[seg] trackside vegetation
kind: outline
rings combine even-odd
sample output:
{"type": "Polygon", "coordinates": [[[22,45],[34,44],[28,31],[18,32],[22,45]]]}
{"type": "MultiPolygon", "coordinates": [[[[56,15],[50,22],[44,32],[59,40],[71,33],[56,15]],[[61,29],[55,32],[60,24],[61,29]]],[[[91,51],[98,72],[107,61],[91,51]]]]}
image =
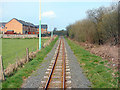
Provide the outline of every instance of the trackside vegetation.
{"type": "Polygon", "coordinates": [[[67,34],[70,38],[74,39],[79,42],[86,42],[86,41],[93,44],[97,44],[102,45],[108,43],[111,45],[115,45],[119,44],[118,29],[118,4],[116,4],[118,3],[114,4],[108,7],[102,7],[104,6],[94,9],[88,10],[86,13],[87,17],[85,19],[81,20],[80,20],[74,23],[67,26],[66,28],[68,33],[67,34]]]}
{"type": "Polygon", "coordinates": [[[16,72],[15,73],[13,76],[7,78],[6,76],[6,81],[3,81],[2,86],[2,88],[20,88],[22,84],[24,79],[31,75],[31,73],[37,69],[42,62],[46,56],[51,50],[54,45],[58,39],[58,38],[59,37],[55,38],[55,40],[50,43],[51,44],[46,47],[41,49],[42,50],[38,52],[35,58],[26,64],[25,64],[23,68],[21,68],[16,72]]]}
{"type": "Polygon", "coordinates": [[[112,77],[112,76],[113,70],[112,72],[111,68],[109,68],[103,65],[107,64],[108,61],[106,60],[102,60],[102,58],[93,54],[92,54],[88,51],[87,51],[82,47],[70,40],[66,38],[67,41],[69,45],[74,53],[84,72],[84,73],[90,81],[92,84],[92,86],[90,87],[95,88],[118,88],[118,79],[114,77],[112,77]]]}

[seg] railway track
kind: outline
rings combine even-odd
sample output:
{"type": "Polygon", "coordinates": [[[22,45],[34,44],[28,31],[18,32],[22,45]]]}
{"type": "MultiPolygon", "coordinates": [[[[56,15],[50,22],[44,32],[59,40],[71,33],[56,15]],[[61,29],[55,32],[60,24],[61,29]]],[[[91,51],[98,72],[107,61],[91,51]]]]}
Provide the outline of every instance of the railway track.
{"type": "Polygon", "coordinates": [[[63,89],[67,88],[71,88],[71,78],[69,64],[69,60],[67,58],[67,54],[64,42],[64,39],[61,37],[59,40],[59,45],[58,45],[54,56],[53,59],[52,59],[48,69],[47,70],[45,75],[42,81],[41,80],[41,84],[40,88],[44,88],[46,90],[49,88],[63,88],[63,89]]]}

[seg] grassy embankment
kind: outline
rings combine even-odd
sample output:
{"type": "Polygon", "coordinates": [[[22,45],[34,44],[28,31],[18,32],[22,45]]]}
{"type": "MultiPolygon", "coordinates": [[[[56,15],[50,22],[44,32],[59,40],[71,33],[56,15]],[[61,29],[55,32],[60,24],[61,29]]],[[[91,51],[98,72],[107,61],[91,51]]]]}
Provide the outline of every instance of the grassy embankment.
{"type": "Polygon", "coordinates": [[[82,47],[73,42],[74,41],[69,40],[66,38],[67,41],[72,50],[77,58],[78,62],[80,63],[80,65],[84,71],[85,74],[90,81],[91,83],[92,81],[92,88],[117,88],[118,84],[117,79],[115,79],[112,77],[112,73],[113,73],[111,69],[104,66],[108,61],[107,60],[103,61],[101,57],[95,55],[90,53],[91,52],[87,51],[82,47]]]}
{"type": "MultiPolygon", "coordinates": [[[[2,39],[2,50],[3,62],[4,68],[7,68],[8,65],[11,64],[15,63],[18,58],[23,58],[26,54],[26,48],[29,48],[29,52],[36,51],[37,49],[38,39],[2,39]]],[[[42,42],[45,42],[49,39],[42,39],[42,42]]]]}
{"type": "Polygon", "coordinates": [[[2,39],[0,37],[0,55],[2,55],[2,39]]]}
{"type": "Polygon", "coordinates": [[[7,79],[7,80],[2,83],[3,88],[20,88],[22,84],[24,79],[31,75],[32,72],[38,68],[40,64],[44,59],[46,55],[50,52],[53,47],[55,43],[58,39],[58,36],[55,40],[50,43],[50,45],[44,48],[42,48],[40,52],[39,51],[35,58],[31,61],[24,65],[24,68],[20,68],[14,75],[8,78],[7,79]]]}

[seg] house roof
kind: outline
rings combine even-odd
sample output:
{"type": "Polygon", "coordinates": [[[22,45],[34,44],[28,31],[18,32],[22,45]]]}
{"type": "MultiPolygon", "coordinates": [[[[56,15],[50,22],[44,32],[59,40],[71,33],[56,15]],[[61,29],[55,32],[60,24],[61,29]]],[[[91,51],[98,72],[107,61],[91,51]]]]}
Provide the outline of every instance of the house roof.
{"type": "Polygon", "coordinates": [[[41,25],[41,28],[47,28],[47,25],[41,25]]]}
{"type": "Polygon", "coordinates": [[[24,20],[19,20],[15,18],[12,19],[15,19],[23,25],[26,26],[36,27],[36,25],[32,24],[33,23],[22,21],[24,20]]]}
{"type": "Polygon", "coordinates": [[[0,22],[0,27],[5,26],[6,22],[0,22]]]}
{"type": "MultiPolygon", "coordinates": [[[[35,25],[29,22],[26,22],[22,20],[16,19],[18,18],[13,18],[12,21],[14,19],[21,23],[21,24],[25,26],[29,26],[39,28],[39,25],[35,25]]],[[[8,23],[8,22],[1,22],[0,24],[0,28],[1,26],[5,26],[6,23],[8,23]]],[[[41,28],[47,28],[47,24],[43,24],[42,23],[41,28]]],[[[11,21],[10,19],[9,23],[10,21],[11,21]]]]}
{"type": "MultiPolygon", "coordinates": [[[[45,24],[43,24],[42,23],[41,28],[47,28],[49,27],[45,24]]],[[[39,25],[37,25],[37,28],[39,28],[39,25]]]]}

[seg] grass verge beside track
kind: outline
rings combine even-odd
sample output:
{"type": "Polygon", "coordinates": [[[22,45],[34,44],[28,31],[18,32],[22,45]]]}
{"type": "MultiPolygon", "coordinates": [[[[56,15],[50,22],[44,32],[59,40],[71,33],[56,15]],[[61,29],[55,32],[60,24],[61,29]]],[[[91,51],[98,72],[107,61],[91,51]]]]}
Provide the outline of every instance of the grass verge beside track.
{"type": "Polygon", "coordinates": [[[112,75],[113,71],[109,68],[105,66],[104,65],[109,61],[105,60],[103,61],[101,57],[95,55],[90,53],[91,52],[87,51],[79,45],[78,45],[72,41],[67,39],[66,37],[66,39],[69,45],[74,53],[84,72],[84,73],[90,81],[92,84],[92,86],[90,87],[95,88],[118,88],[118,83],[117,78],[113,78],[112,75]]]}
{"type": "Polygon", "coordinates": [[[50,43],[50,45],[44,48],[42,48],[40,52],[39,51],[35,58],[31,61],[24,65],[24,67],[19,69],[14,75],[6,79],[7,80],[2,83],[2,88],[20,88],[22,84],[24,79],[26,79],[29,75],[30,77],[31,73],[37,69],[42,61],[43,61],[45,57],[51,50],[58,39],[58,36],[55,40],[50,43]]]}

